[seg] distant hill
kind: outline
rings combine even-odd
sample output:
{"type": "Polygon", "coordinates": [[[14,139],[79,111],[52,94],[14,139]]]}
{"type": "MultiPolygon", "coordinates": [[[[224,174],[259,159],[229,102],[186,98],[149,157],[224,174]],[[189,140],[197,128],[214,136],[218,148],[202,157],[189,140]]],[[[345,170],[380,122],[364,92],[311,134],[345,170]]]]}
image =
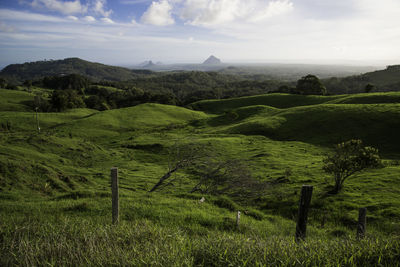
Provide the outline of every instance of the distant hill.
{"type": "Polygon", "coordinates": [[[212,55],[202,63],[205,65],[214,65],[221,64],[221,60],[212,55]]]}
{"type": "Polygon", "coordinates": [[[392,65],[385,68],[387,69],[364,73],[360,75],[352,76],[341,78],[332,78],[324,80],[323,82],[327,89],[329,93],[333,94],[348,93],[360,93],[365,91],[367,84],[370,84],[374,86],[372,92],[400,91],[400,65],[392,65]]]}
{"type": "Polygon", "coordinates": [[[392,65],[387,67],[385,70],[382,70],[366,73],[361,76],[375,84],[385,86],[393,84],[400,83],[400,65],[392,65]]]}
{"type": "Polygon", "coordinates": [[[122,81],[137,78],[154,73],[147,70],[133,70],[121,67],[111,66],[87,61],[77,58],[65,58],[67,59],[60,60],[40,61],[21,64],[13,64],[6,66],[0,73],[0,77],[5,78],[11,82],[18,83],[28,80],[40,79],[46,76],[56,76],[72,74],[79,74],[88,77],[93,80],[99,80],[122,81]]]}

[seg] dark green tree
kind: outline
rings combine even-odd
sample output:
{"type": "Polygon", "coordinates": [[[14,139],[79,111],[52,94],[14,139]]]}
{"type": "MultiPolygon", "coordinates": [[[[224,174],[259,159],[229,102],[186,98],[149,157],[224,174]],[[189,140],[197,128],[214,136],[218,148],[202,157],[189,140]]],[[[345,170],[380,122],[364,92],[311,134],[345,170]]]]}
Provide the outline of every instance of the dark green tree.
{"type": "Polygon", "coordinates": [[[43,87],[51,89],[59,89],[64,90],[71,89],[75,90],[82,91],[90,85],[90,81],[86,77],[76,74],[69,74],[71,75],[61,76],[55,76],[47,77],[43,78],[41,82],[43,87]]]}
{"type": "Polygon", "coordinates": [[[106,103],[106,101],[100,97],[96,95],[93,95],[85,99],[85,103],[88,108],[99,110],[104,110],[108,109],[106,103]]]}
{"type": "Polygon", "coordinates": [[[321,82],[317,76],[309,74],[309,75],[305,76],[298,80],[296,87],[296,92],[303,95],[325,95],[327,92],[325,87],[321,82]]]}
{"type": "Polygon", "coordinates": [[[5,88],[11,90],[18,90],[18,86],[14,84],[8,83],[5,88]]]}
{"type": "Polygon", "coordinates": [[[0,88],[5,88],[7,84],[7,82],[4,78],[0,78],[0,88]]]}
{"type": "Polygon", "coordinates": [[[333,175],[335,182],[333,193],[337,193],[341,190],[346,179],[352,175],[368,168],[376,168],[381,166],[381,160],[378,153],[377,149],[372,147],[364,146],[363,145],[361,140],[352,140],[340,143],[335,146],[333,154],[328,156],[323,160],[324,164],[323,169],[324,171],[333,175]]]}
{"type": "Polygon", "coordinates": [[[23,84],[23,85],[29,89],[31,88],[32,84],[32,80],[25,80],[23,84]]]}
{"type": "Polygon", "coordinates": [[[58,111],[63,111],[67,109],[85,107],[85,104],[81,95],[80,95],[74,90],[55,90],[52,95],[51,101],[52,109],[58,111]]]}
{"type": "Polygon", "coordinates": [[[369,83],[365,86],[365,92],[368,93],[375,89],[375,86],[373,84],[369,83]]]}

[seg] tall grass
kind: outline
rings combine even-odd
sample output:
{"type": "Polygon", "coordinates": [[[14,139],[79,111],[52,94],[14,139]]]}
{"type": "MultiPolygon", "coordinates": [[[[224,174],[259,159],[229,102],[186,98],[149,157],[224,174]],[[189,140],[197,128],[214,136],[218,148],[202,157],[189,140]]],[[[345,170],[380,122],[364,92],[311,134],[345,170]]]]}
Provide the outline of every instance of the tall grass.
{"type": "Polygon", "coordinates": [[[85,219],[75,220],[64,217],[56,223],[52,222],[47,223],[27,220],[23,222],[17,222],[13,224],[1,225],[0,265],[5,266],[15,265],[34,266],[80,266],[84,265],[99,266],[400,266],[400,238],[391,237],[383,239],[379,238],[371,238],[360,241],[350,238],[318,239],[310,237],[304,242],[296,243],[292,237],[284,236],[273,236],[265,238],[236,232],[211,231],[204,235],[189,234],[178,226],[161,227],[148,220],[143,220],[132,222],[124,222],[117,226],[113,226],[85,219]]]}

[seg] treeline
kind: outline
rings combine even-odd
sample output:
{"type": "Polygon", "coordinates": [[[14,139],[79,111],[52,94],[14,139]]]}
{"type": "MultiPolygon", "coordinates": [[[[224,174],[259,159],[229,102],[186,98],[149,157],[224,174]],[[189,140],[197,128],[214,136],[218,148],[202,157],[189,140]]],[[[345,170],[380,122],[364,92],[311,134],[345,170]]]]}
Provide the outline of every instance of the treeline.
{"type": "MultiPolygon", "coordinates": [[[[162,73],[125,81],[94,81],[85,76],[74,74],[59,76],[50,76],[35,80],[27,80],[22,84],[28,88],[32,86],[50,89],[53,91],[50,99],[39,96],[35,98],[33,105],[43,111],[62,111],[66,109],[86,107],[99,110],[105,110],[133,106],[144,103],[155,103],[184,106],[197,101],[209,99],[221,99],[277,92],[295,94],[314,95],[338,94],[377,91],[382,91],[382,86],[378,87],[370,82],[372,77],[364,75],[341,78],[332,78],[320,81],[318,77],[311,75],[304,76],[296,82],[286,83],[274,80],[261,81],[245,80],[233,75],[226,75],[215,72],[190,71],[186,72],[162,73]]],[[[19,89],[15,86],[11,86],[3,79],[0,86],[10,89],[19,89]]],[[[390,86],[396,87],[396,83],[390,86]]]]}
{"type": "Polygon", "coordinates": [[[193,102],[206,99],[220,99],[261,94],[267,93],[274,90],[280,86],[281,82],[273,80],[263,81],[256,81],[244,80],[236,76],[220,74],[215,72],[188,71],[190,72],[184,72],[170,73],[151,77],[134,79],[126,82],[109,82],[105,84],[118,88],[125,89],[121,88],[121,84],[139,88],[145,91],[167,93],[175,96],[176,102],[180,105],[186,105],[193,102]]]}
{"type": "Polygon", "coordinates": [[[156,103],[174,105],[178,104],[175,97],[173,95],[166,93],[159,93],[147,92],[137,89],[122,90],[106,88],[95,85],[92,85],[87,88],[71,89],[60,89],[54,90],[49,100],[39,95],[35,97],[33,104],[33,108],[39,108],[41,112],[63,111],[67,109],[78,108],[83,108],[85,107],[98,110],[105,110],[133,106],[144,103],[156,103]]]}
{"type": "Polygon", "coordinates": [[[27,87],[35,86],[54,90],[52,95],[49,100],[39,96],[35,100],[34,105],[44,111],[63,111],[64,109],[86,107],[99,110],[112,109],[133,106],[143,103],[156,103],[183,106],[196,101],[208,99],[216,99],[245,96],[267,93],[276,90],[282,84],[277,81],[253,81],[241,80],[234,76],[224,75],[212,72],[197,72],[193,71],[160,75],[156,77],[142,78],[123,82],[117,81],[107,81],[93,82],[89,78],[76,74],[61,76],[52,76],[33,81],[29,80],[22,84],[27,87]]]}

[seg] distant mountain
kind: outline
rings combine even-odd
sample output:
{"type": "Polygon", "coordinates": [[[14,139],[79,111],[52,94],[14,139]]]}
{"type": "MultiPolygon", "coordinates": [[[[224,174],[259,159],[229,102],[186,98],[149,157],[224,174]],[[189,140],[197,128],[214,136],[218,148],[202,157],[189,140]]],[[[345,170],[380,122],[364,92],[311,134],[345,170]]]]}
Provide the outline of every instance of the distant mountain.
{"type": "Polygon", "coordinates": [[[156,68],[164,64],[162,62],[158,62],[154,63],[152,60],[148,60],[143,62],[136,66],[139,67],[141,69],[151,69],[156,68]]]}
{"type": "Polygon", "coordinates": [[[147,64],[142,67],[145,68],[151,68],[157,65],[155,64],[150,60],[147,64]]]}
{"type": "Polygon", "coordinates": [[[100,80],[121,81],[133,79],[154,73],[148,70],[133,70],[126,68],[95,63],[76,58],[65,58],[67,59],[60,60],[40,61],[21,64],[11,64],[4,68],[0,73],[0,77],[6,78],[9,82],[20,83],[26,80],[30,80],[39,79],[48,76],[61,76],[71,74],[78,74],[86,76],[95,81],[100,80]]]}
{"type": "Polygon", "coordinates": [[[205,65],[214,65],[221,64],[221,60],[212,55],[202,63],[205,65]]]}
{"type": "Polygon", "coordinates": [[[138,64],[137,66],[142,67],[143,67],[153,62],[151,60],[147,60],[145,61],[144,61],[138,64]]]}

